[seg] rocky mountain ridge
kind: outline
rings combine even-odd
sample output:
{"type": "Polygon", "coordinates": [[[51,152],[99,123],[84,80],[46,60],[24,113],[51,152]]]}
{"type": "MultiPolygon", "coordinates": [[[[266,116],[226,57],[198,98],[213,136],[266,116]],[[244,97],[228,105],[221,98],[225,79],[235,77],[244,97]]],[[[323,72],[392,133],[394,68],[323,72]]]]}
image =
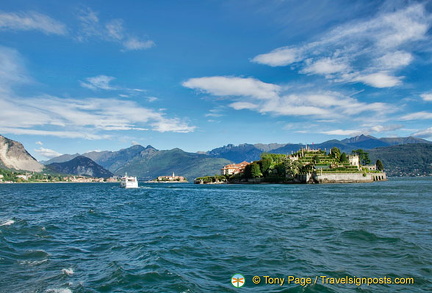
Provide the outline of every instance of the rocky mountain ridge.
{"type": "Polygon", "coordinates": [[[44,165],[38,162],[34,157],[30,155],[21,143],[16,141],[12,140],[0,135],[0,166],[1,166],[7,169],[23,170],[28,171],[40,172],[44,169],[44,165]]]}

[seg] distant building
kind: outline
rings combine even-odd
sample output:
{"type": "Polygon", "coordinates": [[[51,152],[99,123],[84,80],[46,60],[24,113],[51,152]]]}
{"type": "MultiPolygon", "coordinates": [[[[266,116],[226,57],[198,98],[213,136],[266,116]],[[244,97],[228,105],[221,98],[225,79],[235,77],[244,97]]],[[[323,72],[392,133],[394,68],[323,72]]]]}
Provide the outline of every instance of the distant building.
{"type": "Polygon", "coordinates": [[[376,165],[364,165],[366,166],[362,166],[362,167],[367,169],[371,171],[376,171],[377,170],[376,165]]]}
{"type": "Polygon", "coordinates": [[[26,181],[27,181],[33,176],[30,174],[26,174],[24,175],[16,175],[16,177],[26,181]]]}
{"type": "Polygon", "coordinates": [[[348,155],[348,158],[350,165],[355,166],[360,167],[360,160],[358,155],[348,155]]]}
{"type": "Polygon", "coordinates": [[[243,162],[236,164],[231,164],[224,166],[221,170],[221,174],[224,175],[229,175],[236,174],[244,172],[245,167],[251,163],[244,161],[243,162]]]}
{"type": "Polygon", "coordinates": [[[182,182],[187,181],[185,177],[181,176],[176,176],[173,171],[173,173],[172,176],[160,176],[155,180],[160,181],[173,181],[182,182]]]}

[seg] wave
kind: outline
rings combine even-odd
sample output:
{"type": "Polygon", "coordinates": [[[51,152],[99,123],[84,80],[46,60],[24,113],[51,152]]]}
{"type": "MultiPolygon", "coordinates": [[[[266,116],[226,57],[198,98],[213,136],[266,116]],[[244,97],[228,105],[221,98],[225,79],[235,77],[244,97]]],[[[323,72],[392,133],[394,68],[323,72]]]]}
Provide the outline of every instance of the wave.
{"type": "Polygon", "coordinates": [[[0,221],[0,226],[9,226],[15,223],[16,222],[12,219],[8,220],[5,221],[1,222],[0,221]]]}
{"type": "Polygon", "coordinates": [[[351,230],[345,231],[341,233],[341,236],[347,239],[355,240],[360,241],[373,242],[384,241],[394,243],[400,241],[401,241],[401,239],[396,237],[383,237],[371,232],[361,229],[359,230],[351,230]]]}
{"type": "Polygon", "coordinates": [[[54,289],[48,289],[44,292],[49,293],[72,293],[72,291],[68,288],[56,288],[54,289]]]}
{"type": "Polygon", "coordinates": [[[74,272],[72,268],[68,268],[68,269],[63,268],[61,271],[62,271],[62,273],[67,275],[70,276],[74,274],[74,272]]]}

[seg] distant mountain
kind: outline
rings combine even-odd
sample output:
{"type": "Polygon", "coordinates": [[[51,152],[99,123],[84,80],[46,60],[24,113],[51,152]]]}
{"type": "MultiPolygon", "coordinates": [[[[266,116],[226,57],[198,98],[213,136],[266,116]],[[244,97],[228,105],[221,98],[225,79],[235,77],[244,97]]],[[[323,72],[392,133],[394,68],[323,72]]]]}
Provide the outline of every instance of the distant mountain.
{"type": "MultiPolygon", "coordinates": [[[[122,175],[126,172],[130,175],[139,177],[142,179],[153,179],[159,176],[169,175],[173,173],[191,179],[201,176],[218,174],[223,166],[232,162],[238,163],[244,161],[251,161],[258,160],[263,152],[286,154],[298,151],[301,148],[307,146],[302,144],[275,144],[241,144],[237,146],[231,144],[211,150],[207,152],[191,153],[185,152],[178,148],[170,150],[158,150],[151,146],[145,147],[138,145],[116,151],[89,152],[82,155],[93,160],[98,164],[116,175],[122,175]]],[[[400,138],[376,138],[372,136],[361,135],[359,136],[342,140],[331,140],[318,144],[308,145],[312,148],[317,148],[329,150],[333,147],[339,147],[342,152],[351,153],[352,150],[361,148],[369,151],[377,147],[385,147],[400,144],[417,144],[419,143],[432,145],[429,141],[412,137],[400,138]]],[[[65,161],[69,158],[79,156],[77,155],[65,155],[52,159],[47,163],[65,161]]]]}
{"type": "MultiPolygon", "coordinates": [[[[252,161],[259,160],[262,152],[267,152],[281,154],[289,154],[307,146],[303,144],[279,144],[274,143],[270,144],[241,144],[237,146],[232,144],[217,148],[207,152],[210,157],[224,158],[237,163],[244,161],[252,161]]],[[[333,147],[338,147],[342,152],[351,153],[352,150],[359,149],[369,150],[374,148],[394,145],[414,143],[419,143],[432,144],[432,142],[422,139],[413,137],[393,138],[377,138],[367,135],[362,135],[354,137],[340,140],[335,139],[316,144],[308,145],[312,148],[325,150],[329,150],[333,147]]]]}
{"type": "Polygon", "coordinates": [[[410,136],[411,137],[406,137],[398,138],[400,137],[390,138],[381,138],[380,140],[390,145],[395,145],[406,144],[419,143],[432,144],[432,142],[428,141],[424,139],[414,137],[410,136]]]}
{"type": "Polygon", "coordinates": [[[44,166],[41,164],[33,157],[29,154],[22,144],[16,141],[12,140],[0,135],[0,167],[10,169],[39,172],[43,170],[44,166]]]}
{"type": "Polygon", "coordinates": [[[75,154],[64,154],[57,157],[52,158],[46,161],[41,161],[44,165],[48,165],[54,163],[60,163],[69,161],[81,155],[77,153],[75,154]]]}
{"type": "Polygon", "coordinates": [[[235,146],[232,144],[228,144],[228,145],[214,149],[206,153],[210,156],[214,158],[224,158],[231,161],[238,163],[244,161],[249,161],[247,162],[253,161],[259,159],[260,155],[263,151],[262,148],[259,148],[252,144],[242,144],[235,146]]]}
{"type": "Polygon", "coordinates": [[[276,149],[286,146],[286,144],[274,143],[266,144],[258,143],[253,145],[264,152],[269,152],[276,149]]]}
{"type": "Polygon", "coordinates": [[[105,169],[101,166],[89,158],[84,156],[78,156],[71,160],[66,162],[58,163],[52,163],[46,166],[50,169],[56,172],[64,174],[79,175],[84,175],[92,177],[105,178],[113,177],[113,173],[105,169]]]}
{"type": "Polygon", "coordinates": [[[225,165],[231,163],[229,160],[221,158],[213,158],[207,155],[201,154],[184,152],[183,150],[177,148],[170,150],[162,150],[160,151],[153,149],[153,151],[148,150],[142,152],[139,157],[136,157],[125,164],[114,172],[115,174],[120,175],[126,172],[129,174],[146,180],[153,179],[159,176],[170,175],[174,173],[178,175],[186,177],[188,180],[192,180],[197,177],[202,176],[220,174],[220,169],[225,165]]]}
{"type": "Polygon", "coordinates": [[[150,145],[145,148],[140,145],[135,145],[128,148],[117,151],[93,152],[82,154],[92,159],[105,168],[118,175],[122,175],[117,173],[117,171],[130,162],[136,159],[138,159],[145,154],[156,152],[158,151],[150,145]]]}
{"type": "Polygon", "coordinates": [[[348,148],[353,147],[359,149],[370,149],[378,147],[388,146],[389,144],[379,139],[372,136],[366,135],[362,135],[351,138],[342,140],[341,139],[341,143],[346,144],[348,148]]]}
{"type": "MultiPolygon", "coordinates": [[[[145,180],[150,180],[159,176],[170,175],[174,172],[176,174],[191,179],[201,176],[219,174],[222,167],[227,164],[231,163],[229,160],[221,158],[214,158],[205,154],[189,153],[179,149],[167,150],[158,150],[151,146],[144,147],[139,145],[134,146],[116,151],[89,152],[81,155],[94,160],[98,164],[116,175],[120,176],[127,172],[129,175],[138,177],[145,180]]],[[[49,161],[59,161],[59,157],[49,161]]],[[[60,156],[64,159],[68,156],[60,156]]]]}
{"type": "Polygon", "coordinates": [[[377,159],[381,160],[388,176],[419,176],[432,175],[432,143],[419,143],[413,144],[396,145],[387,147],[382,147],[368,150],[370,159],[372,163],[375,163],[377,159]]]}

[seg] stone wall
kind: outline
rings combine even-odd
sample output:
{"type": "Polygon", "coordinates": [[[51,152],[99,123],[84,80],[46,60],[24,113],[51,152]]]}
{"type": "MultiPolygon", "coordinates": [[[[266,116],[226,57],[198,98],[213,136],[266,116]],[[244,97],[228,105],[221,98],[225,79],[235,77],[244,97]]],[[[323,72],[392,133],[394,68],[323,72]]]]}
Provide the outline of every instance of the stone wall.
{"type": "Polygon", "coordinates": [[[385,173],[366,173],[364,177],[363,173],[325,173],[316,175],[316,180],[320,183],[363,183],[377,181],[382,181],[387,180],[385,173]]]}

